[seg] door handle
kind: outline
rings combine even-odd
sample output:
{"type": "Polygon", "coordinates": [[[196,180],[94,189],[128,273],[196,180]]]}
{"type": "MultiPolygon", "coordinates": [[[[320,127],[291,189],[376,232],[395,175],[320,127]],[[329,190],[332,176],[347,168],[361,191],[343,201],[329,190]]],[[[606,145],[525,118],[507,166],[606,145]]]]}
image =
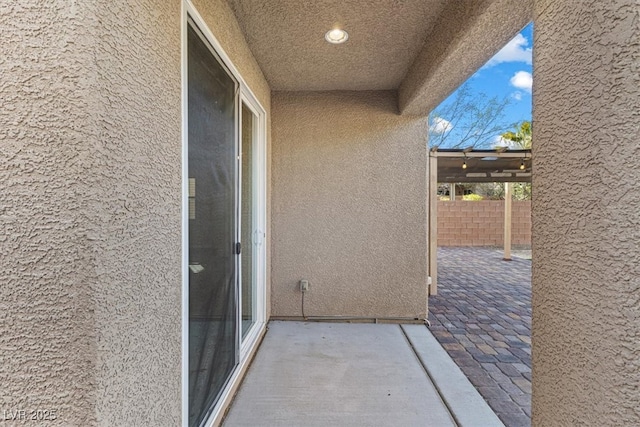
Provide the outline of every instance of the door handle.
{"type": "Polygon", "coordinates": [[[261,230],[257,229],[254,232],[254,244],[257,246],[261,246],[263,243],[263,233],[261,230]]]}

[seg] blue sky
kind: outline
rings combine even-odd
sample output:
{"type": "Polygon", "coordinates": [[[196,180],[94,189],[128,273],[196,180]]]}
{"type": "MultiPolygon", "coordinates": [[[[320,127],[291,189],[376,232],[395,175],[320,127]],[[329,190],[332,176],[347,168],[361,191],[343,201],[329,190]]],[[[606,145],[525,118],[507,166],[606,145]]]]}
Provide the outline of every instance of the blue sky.
{"type": "MultiPolygon", "coordinates": [[[[532,99],[531,100],[533,24],[529,24],[519,33],[502,49],[471,77],[467,81],[471,93],[475,96],[487,95],[480,98],[485,100],[496,97],[500,100],[508,99],[509,103],[503,111],[503,115],[498,124],[508,126],[504,131],[510,130],[509,125],[531,119],[532,99]]],[[[447,105],[453,102],[458,94],[458,89],[434,110],[431,120],[430,134],[431,146],[444,134],[451,133],[442,143],[442,147],[453,145],[463,137],[464,119],[445,116],[437,117],[438,112],[447,112],[447,105]]],[[[492,132],[490,136],[491,144],[499,142],[499,132],[492,132]]]]}

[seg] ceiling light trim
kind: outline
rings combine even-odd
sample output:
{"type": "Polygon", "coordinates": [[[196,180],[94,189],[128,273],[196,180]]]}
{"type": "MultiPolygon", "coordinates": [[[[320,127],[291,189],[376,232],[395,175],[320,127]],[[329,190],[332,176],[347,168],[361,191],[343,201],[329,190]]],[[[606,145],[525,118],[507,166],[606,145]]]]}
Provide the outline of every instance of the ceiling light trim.
{"type": "Polygon", "coordinates": [[[325,40],[331,44],[341,44],[345,42],[349,39],[349,35],[347,31],[340,29],[336,29],[328,30],[325,34],[325,40]]]}

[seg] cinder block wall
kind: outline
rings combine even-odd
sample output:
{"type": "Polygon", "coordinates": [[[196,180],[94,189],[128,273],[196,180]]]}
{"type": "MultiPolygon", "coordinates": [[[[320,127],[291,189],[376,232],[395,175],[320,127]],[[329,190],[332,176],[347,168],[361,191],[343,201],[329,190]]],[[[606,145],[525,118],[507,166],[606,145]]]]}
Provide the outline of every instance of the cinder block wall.
{"type": "MultiPolygon", "coordinates": [[[[438,246],[503,246],[504,230],[504,201],[497,200],[469,201],[455,200],[457,201],[438,201],[438,246]]],[[[531,245],[531,201],[514,201],[512,205],[512,245],[531,245]]]]}

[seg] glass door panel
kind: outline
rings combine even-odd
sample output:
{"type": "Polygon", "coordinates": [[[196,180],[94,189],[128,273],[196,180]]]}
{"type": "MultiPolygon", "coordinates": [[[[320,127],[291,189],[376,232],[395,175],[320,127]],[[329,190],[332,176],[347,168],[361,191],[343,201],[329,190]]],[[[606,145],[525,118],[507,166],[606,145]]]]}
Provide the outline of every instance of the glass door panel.
{"type": "Polygon", "coordinates": [[[236,84],[196,31],[189,25],[187,46],[188,66],[188,115],[189,241],[189,426],[199,426],[208,416],[237,363],[237,285],[235,245],[237,234],[236,196],[237,192],[236,165],[236,84]]]}
{"type": "Polygon", "coordinates": [[[241,258],[241,295],[242,305],[241,310],[242,336],[243,340],[256,320],[256,305],[257,275],[255,269],[256,242],[255,237],[257,237],[255,212],[256,208],[254,198],[256,192],[254,180],[254,148],[256,136],[257,118],[251,110],[243,102],[241,113],[242,132],[241,143],[242,160],[241,171],[242,182],[241,187],[241,240],[243,248],[241,258]]]}

